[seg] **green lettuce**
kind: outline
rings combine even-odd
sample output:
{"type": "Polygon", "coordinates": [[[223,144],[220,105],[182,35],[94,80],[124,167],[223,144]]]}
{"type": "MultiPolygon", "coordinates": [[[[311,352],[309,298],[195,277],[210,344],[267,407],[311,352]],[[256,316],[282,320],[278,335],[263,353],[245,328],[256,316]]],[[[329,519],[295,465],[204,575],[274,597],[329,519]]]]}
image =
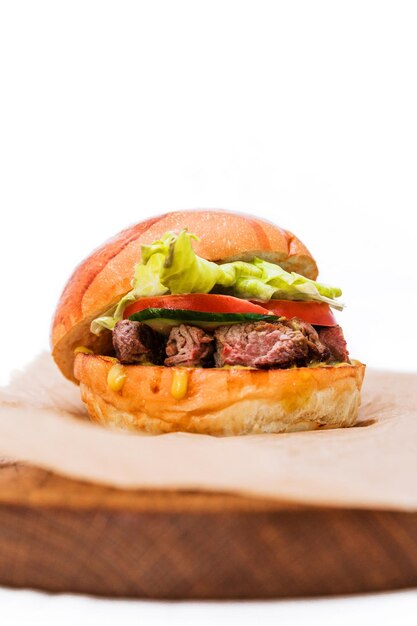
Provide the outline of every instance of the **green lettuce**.
{"type": "Polygon", "coordinates": [[[337,309],[341,310],[344,306],[334,300],[342,295],[341,289],[311,280],[295,272],[288,273],[278,265],[256,258],[253,262],[262,272],[262,281],[275,290],[270,298],[280,299],[312,301],[325,302],[337,309]]]}
{"type": "Polygon", "coordinates": [[[344,306],[334,300],[342,294],[340,289],[328,286],[306,278],[294,272],[289,273],[279,266],[256,258],[251,262],[236,261],[231,263],[219,264],[206,260],[196,255],[191,242],[199,238],[183,229],[179,234],[171,232],[165,233],[161,239],[151,244],[142,246],[142,261],[136,265],[131,290],[116,305],[92,322],[91,331],[97,335],[104,329],[113,329],[116,323],[123,318],[124,308],[141,297],[164,295],[165,294],[208,293],[214,289],[222,289],[238,297],[266,301],[272,299],[301,300],[326,302],[339,310],[344,306]]]}
{"type": "Polygon", "coordinates": [[[264,301],[269,301],[273,296],[274,292],[274,288],[268,284],[263,279],[263,273],[262,268],[257,267],[255,263],[237,261],[219,266],[225,268],[234,278],[232,285],[233,289],[233,295],[247,299],[254,299],[264,301]]]}

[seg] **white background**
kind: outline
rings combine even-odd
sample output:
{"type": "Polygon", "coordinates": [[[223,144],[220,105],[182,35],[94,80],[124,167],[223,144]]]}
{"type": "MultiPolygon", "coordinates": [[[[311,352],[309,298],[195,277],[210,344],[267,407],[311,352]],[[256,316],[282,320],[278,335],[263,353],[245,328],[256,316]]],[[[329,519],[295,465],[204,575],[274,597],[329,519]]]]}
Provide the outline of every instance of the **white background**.
{"type": "MultiPolygon", "coordinates": [[[[321,280],[342,286],[347,309],[339,316],[353,356],[375,367],[415,371],[416,251],[417,164],[416,5],[412,2],[313,2],[219,1],[77,2],[22,2],[15,0],[0,4],[0,240],[2,353],[0,383],[47,345],[50,319],[63,285],[76,264],[96,246],[126,226],[145,217],[172,209],[217,207],[256,213],[292,230],[308,245],[319,263],[321,280]]],[[[254,623],[258,612],[267,624],[279,619],[306,621],[313,609],[300,603],[273,603],[250,609],[238,605],[210,607],[215,621],[254,623]]],[[[391,598],[327,601],[313,610],[321,624],[344,623],[372,613],[386,624],[391,598]]],[[[43,624],[56,623],[57,600],[2,592],[2,614],[34,615],[42,605],[43,624]]],[[[111,604],[113,618],[166,624],[166,616],[158,605],[111,604]]],[[[176,615],[202,624],[203,609],[178,606],[176,615]]],[[[395,607],[416,608],[416,595],[397,595],[395,607]]],[[[83,617],[110,610],[106,604],[83,604],[83,617]]],[[[65,608],[79,620],[79,600],[66,600],[65,608]]]]}

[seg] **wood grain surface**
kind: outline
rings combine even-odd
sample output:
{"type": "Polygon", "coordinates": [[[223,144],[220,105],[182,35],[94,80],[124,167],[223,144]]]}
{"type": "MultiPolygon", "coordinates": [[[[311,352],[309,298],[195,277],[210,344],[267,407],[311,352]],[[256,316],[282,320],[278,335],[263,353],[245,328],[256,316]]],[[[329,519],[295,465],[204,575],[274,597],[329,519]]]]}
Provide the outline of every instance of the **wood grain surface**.
{"type": "Polygon", "coordinates": [[[374,591],[417,586],[417,514],[400,512],[302,507],[266,500],[227,494],[159,491],[125,491],[69,480],[36,468],[10,464],[0,468],[0,584],[13,587],[28,587],[57,592],[76,592],[118,597],[185,599],[230,599],[296,597],[374,591]]]}

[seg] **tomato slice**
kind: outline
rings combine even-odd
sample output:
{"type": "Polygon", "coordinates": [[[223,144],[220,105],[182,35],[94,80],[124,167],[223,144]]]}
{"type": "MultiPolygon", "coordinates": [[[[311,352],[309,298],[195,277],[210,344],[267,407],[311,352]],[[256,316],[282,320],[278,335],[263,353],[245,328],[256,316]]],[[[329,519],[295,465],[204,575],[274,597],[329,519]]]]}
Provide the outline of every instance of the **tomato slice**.
{"type": "Polygon", "coordinates": [[[288,318],[297,317],[313,325],[328,326],[336,326],[337,322],[328,304],[317,302],[307,302],[283,300],[269,300],[271,301],[261,303],[263,308],[278,316],[284,316],[288,318]]]}
{"type": "Polygon", "coordinates": [[[256,304],[249,301],[231,296],[212,294],[186,294],[182,295],[166,295],[140,298],[125,309],[124,314],[125,319],[135,313],[148,308],[161,308],[190,310],[213,313],[254,313],[267,314],[272,311],[266,310],[262,304],[256,304]]]}
{"type": "Polygon", "coordinates": [[[267,302],[254,302],[230,296],[214,294],[185,294],[183,295],[166,295],[141,298],[127,307],[124,312],[124,318],[127,318],[133,314],[148,308],[161,308],[190,310],[213,313],[257,313],[264,314],[268,313],[289,318],[297,317],[314,325],[327,326],[338,325],[328,303],[292,301],[286,300],[271,300],[267,302]]]}

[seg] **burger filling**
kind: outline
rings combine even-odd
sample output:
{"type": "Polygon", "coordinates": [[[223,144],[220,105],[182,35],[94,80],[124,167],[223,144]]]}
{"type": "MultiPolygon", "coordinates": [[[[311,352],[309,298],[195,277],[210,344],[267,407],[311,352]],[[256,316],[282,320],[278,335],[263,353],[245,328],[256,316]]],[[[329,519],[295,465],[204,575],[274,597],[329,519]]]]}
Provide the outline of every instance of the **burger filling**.
{"type": "Polygon", "coordinates": [[[113,343],[117,358],[124,364],[143,363],[163,364],[167,366],[209,367],[242,366],[258,368],[287,368],[293,366],[306,366],[315,363],[349,362],[347,347],[340,326],[314,328],[311,324],[296,318],[279,320],[273,323],[265,322],[248,323],[220,326],[212,332],[208,332],[198,327],[185,324],[173,327],[170,332],[168,338],[140,322],[125,320],[118,322],[113,331],[113,343]]]}
{"type": "Polygon", "coordinates": [[[182,230],[179,234],[167,233],[160,240],[142,248],[142,261],[136,265],[131,291],[127,294],[111,309],[91,323],[91,331],[95,334],[111,331],[115,354],[121,363],[130,364],[200,367],[224,367],[243,366],[257,368],[286,368],[332,363],[349,363],[349,357],[342,330],[336,321],[329,307],[342,309],[343,305],[335,299],[341,295],[340,289],[319,283],[268,261],[256,257],[250,261],[236,261],[229,263],[216,263],[197,257],[192,246],[194,236],[182,230]]]}

